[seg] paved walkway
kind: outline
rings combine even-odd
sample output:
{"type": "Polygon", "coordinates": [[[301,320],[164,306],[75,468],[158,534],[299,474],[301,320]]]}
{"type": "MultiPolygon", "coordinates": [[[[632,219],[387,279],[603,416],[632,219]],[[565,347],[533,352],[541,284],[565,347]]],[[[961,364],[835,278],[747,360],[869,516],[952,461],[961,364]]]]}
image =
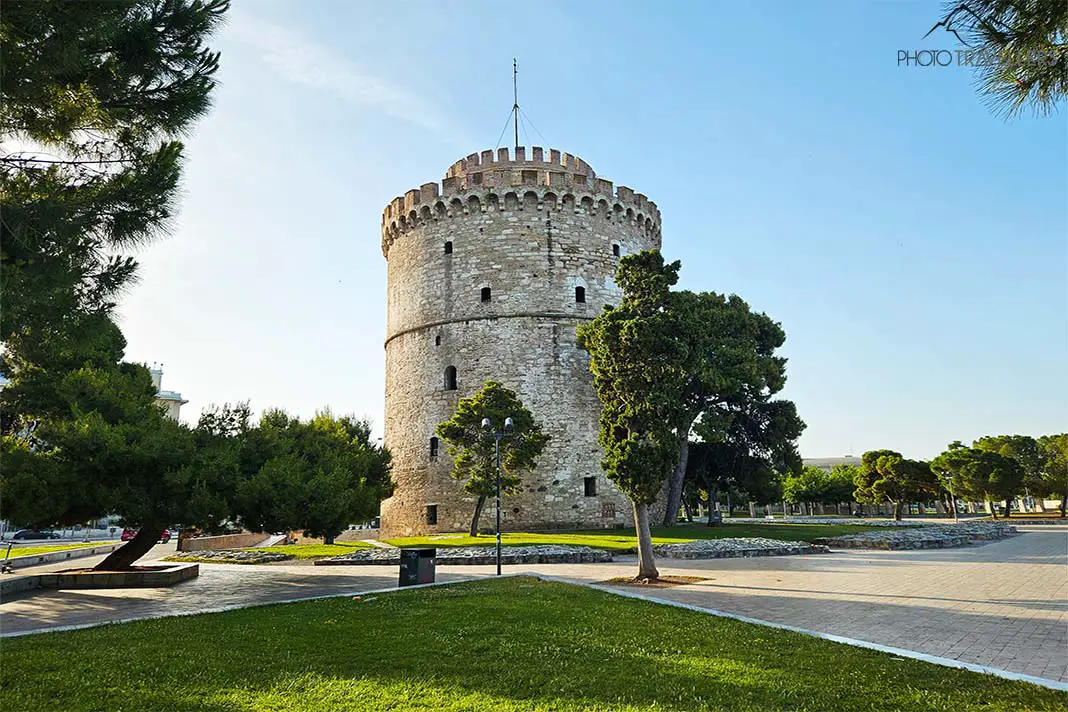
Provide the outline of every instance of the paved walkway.
{"type": "MultiPolygon", "coordinates": [[[[1060,681],[1068,681],[1068,526],[1019,527],[1025,534],[1006,540],[959,549],[900,552],[851,551],[825,555],[701,561],[659,561],[661,573],[705,577],[707,581],[668,589],[640,589],[643,594],[760,619],[1060,681]]],[[[391,587],[397,585],[396,567],[318,567],[295,565],[250,566],[201,564],[201,577],[172,588],[49,592],[15,599],[0,605],[0,630],[5,634],[33,629],[196,612],[212,608],[391,587]]],[[[634,558],[618,558],[611,564],[553,565],[505,567],[510,571],[530,570],[578,581],[597,582],[635,573],[634,558]]],[[[439,566],[438,581],[492,575],[493,567],[439,566]]],[[[166,555],[172,547],[158,546],[149,558],[166,555]]]]}

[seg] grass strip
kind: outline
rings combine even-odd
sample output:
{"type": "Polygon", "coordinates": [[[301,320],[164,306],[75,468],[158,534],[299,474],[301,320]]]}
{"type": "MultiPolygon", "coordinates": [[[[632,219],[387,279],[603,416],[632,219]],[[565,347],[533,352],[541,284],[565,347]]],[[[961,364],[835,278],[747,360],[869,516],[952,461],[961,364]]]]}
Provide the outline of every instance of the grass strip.
{"type": "Polygon", "coordinates": [[[177,618],[167,618],[6,640],[0,675],[0,709],[85,712],[92,710],[292,712],[385,710],[620,711],[661,710],[896,712],[1065,710],[1068,695],[1028,684],[936,665],[787,632],[563,584],[519,577],[361,597],[331,599],[177,618]]]}

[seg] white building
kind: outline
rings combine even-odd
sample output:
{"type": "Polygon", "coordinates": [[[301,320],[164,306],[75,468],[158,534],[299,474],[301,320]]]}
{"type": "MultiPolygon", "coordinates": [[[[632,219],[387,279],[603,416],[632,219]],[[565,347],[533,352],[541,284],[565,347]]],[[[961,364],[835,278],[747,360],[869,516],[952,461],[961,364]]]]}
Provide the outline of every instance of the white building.
{"type": "Polygon", "coordinates": [[[170,418],[176,421],[179,420],[180,407],[189,402],[183,399],[180,393],[161,389],[162,369],[154,365],[150,369],[152,380],[157,392],[156,401],[165,411],[170,418]]]}

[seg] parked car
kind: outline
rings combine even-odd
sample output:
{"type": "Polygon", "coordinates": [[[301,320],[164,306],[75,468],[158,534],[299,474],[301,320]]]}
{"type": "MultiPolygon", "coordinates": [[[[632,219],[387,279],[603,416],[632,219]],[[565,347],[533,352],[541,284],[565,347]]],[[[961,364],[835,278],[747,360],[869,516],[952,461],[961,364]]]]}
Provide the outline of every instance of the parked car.
{"type": "MultiPolygon", "coordinates": [[[[137,529],[125,528],[120,537],[121,541],[129,541],[133,539],[139,531],[137,529]]],[[[168,543],[172,536],[170,531],[166,529],[162,531],[157,543],[168,543]]]]}
{"type": "Polygon", "coordinates": [[[13,534],[11,538],[15,540],[44,539],[60,539],[62,534],[52,531],[44,530],[20,529],[13,534]]]}

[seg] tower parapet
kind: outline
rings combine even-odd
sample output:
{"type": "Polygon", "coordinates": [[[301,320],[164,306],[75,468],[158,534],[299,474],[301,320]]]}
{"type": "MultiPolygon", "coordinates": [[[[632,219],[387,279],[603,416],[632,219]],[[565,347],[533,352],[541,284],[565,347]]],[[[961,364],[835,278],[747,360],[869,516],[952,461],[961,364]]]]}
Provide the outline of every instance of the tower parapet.
{"type": "Polygon", "coordinates": [[[661,227],[660,212],[655,203],[627,186],[614,186],[612,181],[598,177],[590,165],[572,154],[553,149],[546,152],[542,147],[533,147],[528,158],[525,147],[518,147],[512,155],[507,147],[474,153],[452,164],[441,183],[426,183],[395,198],[385,207],[382,219],[382,250],[387,259],[390,246],[398,237],[424,221],[448,218],[499,208],[511,197],[523,210],[532,194],[538,210],[573,209],[576,213],[597,211],[603,219],[635,223],[658,241],[661,227]]]}

